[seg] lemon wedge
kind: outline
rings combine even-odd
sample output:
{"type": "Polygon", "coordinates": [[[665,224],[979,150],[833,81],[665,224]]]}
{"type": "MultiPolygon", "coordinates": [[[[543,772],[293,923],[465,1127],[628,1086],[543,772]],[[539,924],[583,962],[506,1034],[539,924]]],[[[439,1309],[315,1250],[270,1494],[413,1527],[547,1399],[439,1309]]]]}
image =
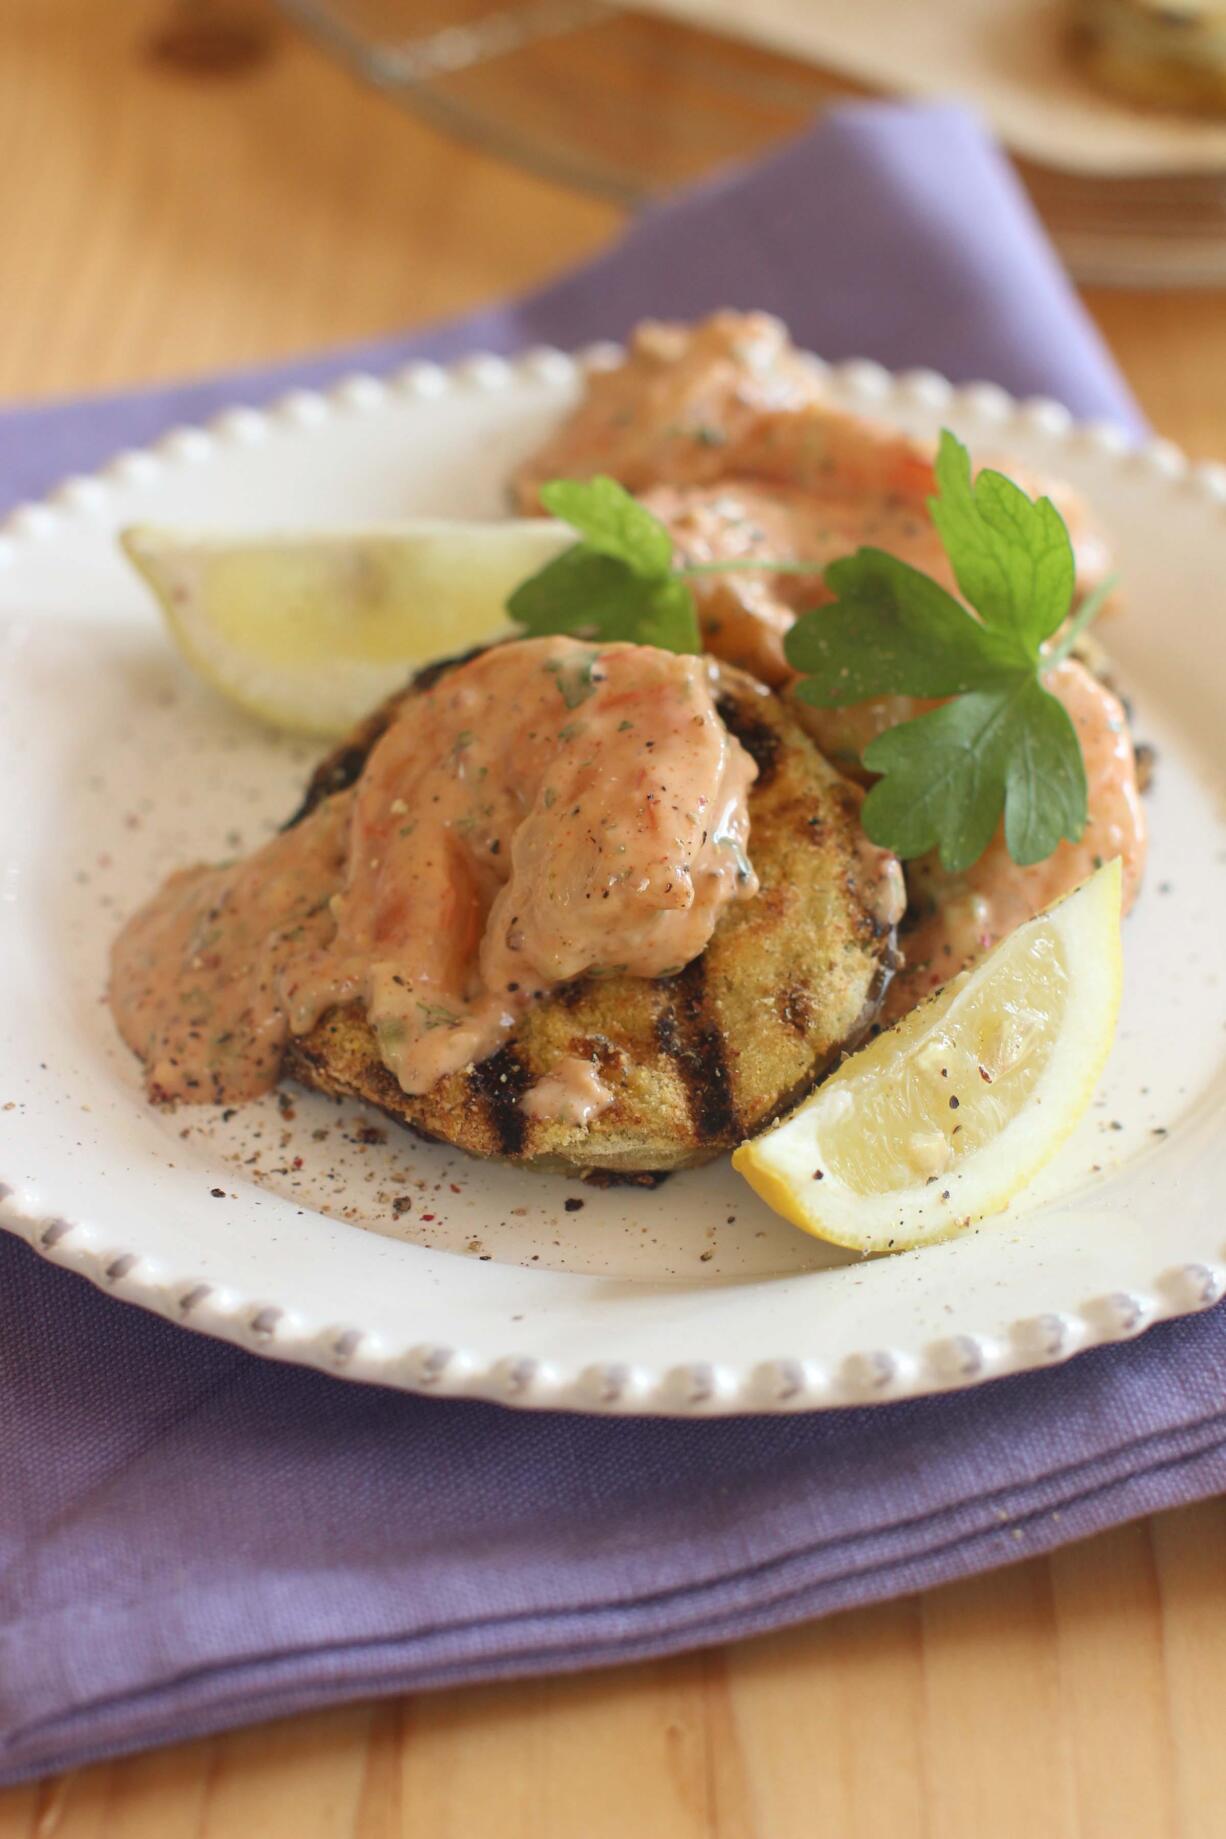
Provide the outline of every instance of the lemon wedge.
{"type": "Polygon", "coordinates": [[[178,647],[196,670],[226,697],[275,726],[326,736],[343,734],[424,663],[506,634],[505,598],[517,585],[575,539],[565,527],[548,519],[471,522],[421,519],[381,529],[259,538],[195,535],[149,527],[130,528],[120,537],[124,551],[154,592],[178,647]]]}
{"type": "Polygon", "coordinates": [[[733,1165],[772,1209],[817,1238],[868,1254],[908,1249],[948,1238],[1005,1207],[1069,1135],[1090,1102],[1113,1040],[1121,987],[1121,870],[1117,860],[1107,863],[1077,889],[1008,936],[980,961],[858,1052],[780,1123],[734,1152],[733,1165]]]}

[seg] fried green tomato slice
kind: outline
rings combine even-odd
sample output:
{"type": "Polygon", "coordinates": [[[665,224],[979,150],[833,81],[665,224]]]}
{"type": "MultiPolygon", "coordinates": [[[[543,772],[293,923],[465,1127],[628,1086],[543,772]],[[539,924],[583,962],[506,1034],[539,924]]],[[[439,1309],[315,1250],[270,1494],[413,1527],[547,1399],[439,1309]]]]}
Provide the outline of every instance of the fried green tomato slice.
{"type": "MultiPolygon", "coordinates": [[[[546,1170],[596,1176],[644,1177],[703,1163],[763,1128],[805,1094],[874,1024],[894,962],[894,927],[901,883],[895,862],[866,844],[858,820],[862,793],[832,769],[781,700],[743,673],[724,665],[717,682],[719,715],[756,761],[759,774],[750,794],[750,853],[761,887],[754,899],[724,909],[706,951],[676,975],[655,980],[618,974],[575,979],[536,1003],[496,1054],[411,1097],[383,1064],[360,1003],[332,1010],[307,1034],[292,1040],[285,1071],[302,1083],[334,1096],[366,1101],[421,1135],[481,1156],[546,1170]],[[525,1093],[568,1057],[590,1062],[613,1098],[584,1124],[530,1115],[520,1103],[525,1093]]],[[[299,816],[356,779],[391,710],[379,711],[318,768],[299,816]]]]}

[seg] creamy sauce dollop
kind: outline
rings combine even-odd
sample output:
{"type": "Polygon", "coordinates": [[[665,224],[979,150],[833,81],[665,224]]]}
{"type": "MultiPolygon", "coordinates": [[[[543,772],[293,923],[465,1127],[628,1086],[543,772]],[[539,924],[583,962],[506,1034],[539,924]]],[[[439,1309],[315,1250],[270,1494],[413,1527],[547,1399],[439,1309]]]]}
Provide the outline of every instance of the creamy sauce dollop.
{"type": "Polygon", "coordinates": [[[609,473],[635,493],[661,480],[698,485],[725,476],[743,437],[759,445],[762,417],[799,408],[820,399],[821,385],[817,368],[795,349],[782,322],[767,313],[717,312],[696,326],[647,319],[635,329],[623,359],[614,365],[588,371],[583,399],[516,475],[514,490],[521,510],[539,511],[538,486],[554,478],[609,473]]]}
{"type": "MultiPolygon", "coordinates": [[[[934,445],[835,404],[818,370],[797,352],[777,319],[722,311],[693,326],[648,322],[638,329],[622,361],[593,373],[578,407],[518,475],[521,502],[534,506],[540,481],[559,474],[581,477],[608,471],[637,493],[670,530],[678,556],[687,563],[781,561],[823,566],[866,545],[878,547],[959,592],[927,506],[935,487],[934,445]]],[[[1078,845],[1062,844],[1048,861],[1025,869],[1013,863],[1000,834],[966,876],[950,877],[928,858],[908,866],[907,880],[920,918],[902,940],[909,967],[891,986],[885,1013],[892,1019],[1113,855],[1123,858],[1125,907],[1135,898],[1143,869],[1146,839],[1132,744],[1120,702],[1079,664],[1071,661],[1049,675],[1048,686],[1068,707],[1083,745],[1089,790],[1089,824],[1078,845]]],[[[831,599],[820,576],[765,568],[697,576],[691,581],[707,649],[779,689],[793,681],[783,642],[798,613],[831,599]]],[[[937,705],[893,695],[839,710],[798,709],[807,730],[836,768],[863,781],[862,752],[876,735],[937,705]]],[[[1070,530],[1079,593],[1098,585],[1110,568],[1109,547],[1076,492],[1009,459],[976,455],[1003,470],[1031,496],[1051,496],[1070,530]]]]}
{"type": "Polygon", "coordinates": [[[614,1102],[615,1093],[605,1084],[593,1063],[572,1054],[562,1057],[550,1071],[525,1092],[521,1100],[521,1109],[530,1117],[556,1120],[567,1124],[585,1125],[614,1102]]]}
{"type": "MultiPolygon", "coordinates": [[[[866,545],[882,549],[935,578],[956,593],[956,583],[934,525],[922,504],[884,487],[847,496],[827,486],[809,490],[732,481],[720,486],[680,488],[660,485],[644,495],[644,501],[669,529],[680,557],[688,564],[752,560],[802,562],[818,570],[866,545]]],[[[697,577],[691,580],[706,648],[748,671],[773,688],[786,684],[794,675],[785,658],[783,640],[799,613],[832,600],[820,573],[786,573],[763,568],[697,577]]]]}
{"type": "Polygon", "coordinates": [[[653,977],[676,971],[704,950],[724,906],[758,889],[749,860],[748,792],[757,768],[718,718],[710,660],[628,645],[597,646],[551,637],[495,647],[408,699],[373,750],[358,783],[242,863],[176,875],[126,926],[113,951],[110,999],[122,1034],[146,1063],[152,1097],[227,1102],[251,1096],[275,1082],[287,1031],[306,1033],[330,1006],[362,1002],[386,1063],[410,1095],[495,1050],[530,1004],[562,981],[602,972],[653,977]]]}
{"type": "Polygon", "coordinates": [[[247,859],[217,866],[199,865],[177,872],[126,924],[112,948],[109,990],[111,1010],[124,1041],[144,1061],[147,1091],[153,1102],[231,1103],[253,1099],[276,1082],[289,1028],[280,986],[287,965],[315,945],[322,946],[336,928],[329,904],[342,885],[353,796],[346,792],[328,801],[297,827],[278,835],[247,859]]]}
{"type": "Polygon", "coordinates": [[[1024,867],[1012,861],[1000,828],[982,856],[963,875],[951,876],[934,855],[908,865],[913,902],[921,916],[899,939],[907,964],[888,991],[883,1020],[896,1019],[1028,919],[1084,881],[1103,861],[1121,859],[1124,912],[1129,911],[1139,891],[1146,858],[1147,830],[1125,710],[1117,697],[1079,662],[1070,658],[1047,674],[1046,687],[1061,700],[1071,716],[1081,745],[1088,784],[1088,822],[1079,842],[1062,841],[1046,860],[1024,867]]]}

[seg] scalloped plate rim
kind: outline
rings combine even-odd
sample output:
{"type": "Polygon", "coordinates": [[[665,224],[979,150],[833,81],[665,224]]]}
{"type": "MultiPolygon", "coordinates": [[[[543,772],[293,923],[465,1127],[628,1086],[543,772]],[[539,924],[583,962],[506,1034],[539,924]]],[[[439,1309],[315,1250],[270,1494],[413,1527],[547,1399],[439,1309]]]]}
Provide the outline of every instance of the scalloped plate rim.
{"type": "MultiPolygon", "coordinates": [[[[1156,1263],[1150,1280],[1011,1322],[1005,1334],[954,1322],[947,1336],[914,1350],[869,1345],[845,1358],[836,1372],[794,1355],[739,1368],[732,1362],[699,1361],[648,1369],[607,1356],[568,1371],[513,1346],[484,1360],[449,1342],[422,1341],[389,1350],[357,1324],[303,1326],[273,1297],[244,1296],[191,1274],[173,1275],[140,1249],[138,1228],[129,1249],[113,1245],[88,1223],[73,1223],[71,1207],[26,1207],[14,1186],[0,1180],[0,1225],[20,1236],[42,1257],[85,1276],[107,1292],[254,1352],[352,1378],[437,1396],[481,1398],[525,1408],[565,1408],[619,1415],[709,1416],[753,1412],[813,1410],[922,1396],[1058,1363],[1081,1351],[1138,1334],[1155,1323],[1211,1306],[1226,1293],[1226,1231],[1200,1255],[1156,1263]]],[[[263,410],[237,405],[211,417],[206,428],[174,427],[149,447],[115,456],[91,476],[69,478],[39,503],[19,506],[0,523],[0,594],[10,566],[106,512],[112,486],[155,482],[163,470],[224,463],[226,449],[258,443],[275,429],[319,430],[337,416],[371,416],[404,399],[435,401],[459,392],[500,393],[528,380],[551,387],[571,384],[583,366],[608,363],[619,348],[604,342],[572,356],[544,346],[511,360],[481,353],[451,366],[409,364],[385,379],[357,373],[322,391],[292,390],[263,410]]],[[[1157,488],[1191,492],[1220,517],[1226,553],[1226,466],[1192,465],[1167,441],[1134,444],[1110,423],[1077,424],[1061,404],[1040,397],[1019,402],[993,384],[955,386],[927,369],[892,375],[870,359],[828,366],[815,359],[839,395],[873,413],[921,408],[1006,441],[1010,427],[1052,451],[1079,446],[1104,467],[1140,468],[1157,488]]]]}

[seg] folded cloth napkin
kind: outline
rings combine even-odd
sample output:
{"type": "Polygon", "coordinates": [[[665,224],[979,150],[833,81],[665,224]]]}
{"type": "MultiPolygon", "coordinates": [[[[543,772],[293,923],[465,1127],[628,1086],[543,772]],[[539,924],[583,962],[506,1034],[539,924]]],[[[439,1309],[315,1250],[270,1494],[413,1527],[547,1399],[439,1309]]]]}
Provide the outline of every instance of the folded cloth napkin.
{"type": "MultiPolygon", "coordinates": [[[[1212,1311],[1054,1369],[945,1398],[786,1419],[622,1422],[419,1399],[265,1362],[109,1299],[0,1236],[0,1782],[342,1698],[628,1660],[763,1630],[1007,1562],[1226,1485],[1226,1315],[1212,1311]]],[[[1077,412],[1137,423],[1135,410],[1043,239],[1008,168],[970,120],[952,109],[867,107],[841,111],[759,168],[720,179],[642,218],[609,256],[532,299],[443,331],[239,378],[0,417],[0,492],[30,494],[178,421],[285,387],[418,356],[619,334],[642,313],[696,314],[725,303],[773,307],[806,343],[835,358],[857,352],[1063,397],[1077,412]]]]}
{"type": "Polygon", "coordinates": [[[1018,396],[1051,395],[1084,418],[1109,418],[1139,431],[1140,417],[1010,168],[969,115],[950,107],[867,104],[839,109],[783,152],[747,171],[734,171],[644,215],[606,255],[537,294],[410,337],[367,343],[320,357],[188,384],[0,413],[0,502],[40,494],[71,473],[94,468],[122,447],[146,444],[177,422],[194,421],[239,402],[260,404],[286,388],[324,385],[354,370],[383,370],[411,358],[449,360],[477,350],[511,353],[542,342],[568,349],[600,338],[621,338],[641,316],[689,318],[720,306],[767,309],[785,319],[799,343],[833,361],[867,355],[895,370],[924,364],[959,382],[992,380],[1018,396]]]}

